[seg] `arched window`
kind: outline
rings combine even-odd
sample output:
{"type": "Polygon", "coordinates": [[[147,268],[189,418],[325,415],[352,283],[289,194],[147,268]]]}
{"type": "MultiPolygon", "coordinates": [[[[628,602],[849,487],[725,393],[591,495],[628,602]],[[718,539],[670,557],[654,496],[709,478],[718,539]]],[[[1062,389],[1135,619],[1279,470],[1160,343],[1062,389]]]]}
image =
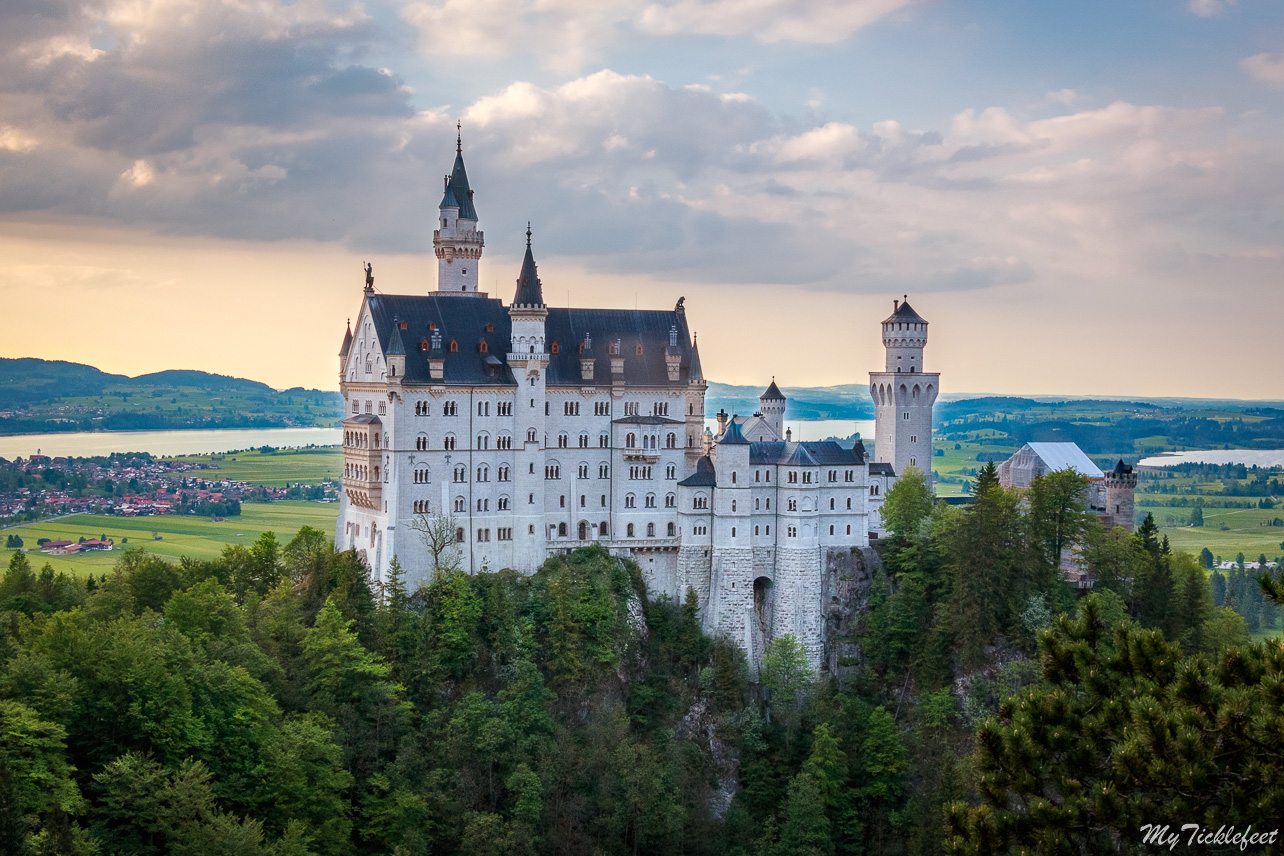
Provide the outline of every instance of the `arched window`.
{"type": "Polygon", "coordinates": [[[588,528],[589,524],[585,521],[580,521],[578,528],[578,538],[583,541],[588,539],[588,528]]]}
{"type": "Polygon", "coordinates": [[[449,353],[458,353],[458,345],[457,340],[452,339],[449,345],[449,353]]]}
{"type": "Polygon", "coordinates": [[[567,537],[567,524],[563,522],[563,523],[558,524],[558,536],[563,538],[567,537]]]}
{"type": "Polygon", "coordinates": [[[527,434],[527,442],[537,442],[537,433],[535,428],[529,428],[527,434]]]}
{"type": "Polygon", "coordinates": [[[626,448],[634,448],[636,443],[636,439],[635,434],[630,432],[626,437],[626,448]]]}
{"type": "Polygon", "coordinates": [[[466,467],[461,464],[456,466],[454,473],[454,481],[457,483],[461,483],[466,481],[466,467]]]}
{"type": "Polygon", "coordinates": [[[669,522],[667,525],[667,537],[674,537],[676,533],[676,528],[675,523],[669,522]]]}
{"type": "Polygon", "coordinates": [[[465,530],[461,527],[456,529],[456,539],[458,543],[463,543],[465,539],[465,530]]]}
{"type": "Polygon", "coordinates": [[[626,530],[626,536],[629,538],[633,538],[635,535],[635,528],[633,523],[628,523],[626,530]]]}
{"type": "Polygon", "coordinates": [[[598,532],[599,536],[604,538],[608,536],[609,529],[607,521],[600,521],[598,528],[598,532]]]}
{"type": "Polygon", "coordinates": [[[654,523],[647,523],[647,537],[651,538],[655,537],[655,527],[654,523]]]}

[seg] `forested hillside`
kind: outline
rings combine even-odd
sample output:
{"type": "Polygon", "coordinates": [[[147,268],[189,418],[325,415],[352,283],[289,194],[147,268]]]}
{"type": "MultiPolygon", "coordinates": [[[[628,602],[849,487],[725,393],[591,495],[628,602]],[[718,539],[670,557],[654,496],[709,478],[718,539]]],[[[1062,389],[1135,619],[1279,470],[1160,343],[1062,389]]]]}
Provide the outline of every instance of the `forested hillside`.
{"type": "Polygon", "coordinates": [[[1149,526],[1137,535],[1101,530],[1079,500],[1082,484],[1067,473],[1039,480],[1024,504],[998,486],[991,466],[977,479],[975,503],[963,510],[937,504],[912,470],[888,496],[885,511],[898,534],[881,546],[884,564],[853,637],[861,652],[847,682],[817,681],[792,636],[773,641],[756,684],[737,646],[701,634],[697,603],[648,598],[637,569],[594,546],[549,561],[537,574],[440,572],[426,588],[408,593],[397,570],[386,587],[373,586],[358,558],[306,527],[283,546],[269,532],[248,548],[233,545],[216,561],[171,564],[139,552],[125,553],[113,574],[83,582],[31,568],[27,554],[16,552],[0,585],[0,850],[7,854],[709,854],[783,856],[799,854],[1128,853],[1141,822],[1269,823],[1284,815],[1284,648],[1276,641],[1250,646],[1242,617],[1214,607],[1206,577],[1186,556],[1171,554],[1149,526]],[[1099,583],[1095,594],[1081,600],[1056,571],[1061,545],[1078,540],[1099,583]]]}

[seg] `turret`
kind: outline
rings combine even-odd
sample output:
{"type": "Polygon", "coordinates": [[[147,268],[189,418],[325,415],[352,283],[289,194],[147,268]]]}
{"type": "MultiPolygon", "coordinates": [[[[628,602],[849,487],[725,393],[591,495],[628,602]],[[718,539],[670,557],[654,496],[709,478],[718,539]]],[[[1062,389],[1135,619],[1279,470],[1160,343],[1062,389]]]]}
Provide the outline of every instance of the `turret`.
{"type": "Polygon", "coordinates": [[[444,178],[443,198],[439,206],[438,227],[434,232],[434,252],[439,261],[437,291],[444,293],[478,296],[478,268],[484,245],[484,234],[477,229],[478,219],[462,156],[462,138],[457,134],[457,152],[452,172],[444,178]]]}
{"type": "Polygon", "coordinates": [[[1138,477],[1133,468],[1124,464],[1120,458],[1113,470],[1105,474],[1106,502],[1106,511],[1109,516],[1109,522],[1114,526],[1123,528],[1129,531],[1134,531],[1134,509],[1135,493],[1138,477]]]}
{"type": "Polygon", "coordinates": [[[405,373],[406,353],[400,331],[404,323],[394,318],[392,329],[385,352],[388,369],[388,379],[390,383],[400,384],[405,373]]]}
{"type": "Polygon", "coordinates": [[[931,436],[934,403],[939,392],[939,374],[923,371],[923,353],[927,340],[927,322],[905,301],[894,301],[892,314],[882,322],[882,337],[886,352],[885,371],[870,373],[870,394],[874,401],[876,415],[875,462],[891,464],[896,475],[901,475],[907,467],[914,466],[932,479],[932,459],[931,436]]]}
{"type": "Polygon", "coordinates": [[[777,439],[784,439],[784,418],[787,401],[777,386],[773,377],[771,384],[760,397],[760,411],[764,420],[772,429],[777,439]]]}

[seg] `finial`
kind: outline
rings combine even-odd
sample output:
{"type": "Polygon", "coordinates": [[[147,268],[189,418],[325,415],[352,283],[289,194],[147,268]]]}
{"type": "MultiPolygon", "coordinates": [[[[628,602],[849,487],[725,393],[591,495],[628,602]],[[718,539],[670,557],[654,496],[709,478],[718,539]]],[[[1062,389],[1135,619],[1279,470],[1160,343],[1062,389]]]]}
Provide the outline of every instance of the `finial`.
{"type": "Polygon", "coordinates": [[[462,154],[461,122],[457,119],[457,154],[462,154]]]}
{"type": "Polygon", "coordinates": [[[903,301],[901,302],[907,302],[907,294],[904,294],[903,297],[903,301]]]}
{"type": "Polygon", "coordinates": [[[528,221],[526,233],[527,243],[528,250],[531,246],[531,238],[532,234],[530,221],[528,221]]]}

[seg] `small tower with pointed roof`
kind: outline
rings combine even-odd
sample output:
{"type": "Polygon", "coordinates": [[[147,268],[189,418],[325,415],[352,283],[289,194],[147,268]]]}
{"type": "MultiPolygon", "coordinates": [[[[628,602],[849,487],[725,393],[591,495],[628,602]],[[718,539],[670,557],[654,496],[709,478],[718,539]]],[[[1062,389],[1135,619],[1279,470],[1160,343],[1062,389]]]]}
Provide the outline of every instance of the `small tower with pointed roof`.
{"type": "Polygon", "coordinates": [[[457,122],[457,148],[456,157],[451,174],[444,177],[444,190],[433,240],[435,254],[439,262],[437,292],[479,297],[478,268],[484,245],[484,233],[478,229],[478,219],[462,156],[462,137],[457,122]]]}
{"type": "Polygon", "coordinates": [[[923,354],[928,334],[928,322],[911,307],[906,298],[893,303],[893,313],[882,322],[882,337],[886,353],[885,371],[870,373],[870,393],[874,401],[876,418],[875,462],[891,464],[898,477],[912,465],[932,479],[932,456],[931,435],[934,403],[939,392],[939,373],[925,372],[923,354]]]}
{"type": "Polygon", "coordinates": [[[786,398],[777,386],[774,376],[770,385],[760,396],[760,411],[764,420],[774,432],[778,439],[784,440],[784,419],[787,402],[786,398]]]}

